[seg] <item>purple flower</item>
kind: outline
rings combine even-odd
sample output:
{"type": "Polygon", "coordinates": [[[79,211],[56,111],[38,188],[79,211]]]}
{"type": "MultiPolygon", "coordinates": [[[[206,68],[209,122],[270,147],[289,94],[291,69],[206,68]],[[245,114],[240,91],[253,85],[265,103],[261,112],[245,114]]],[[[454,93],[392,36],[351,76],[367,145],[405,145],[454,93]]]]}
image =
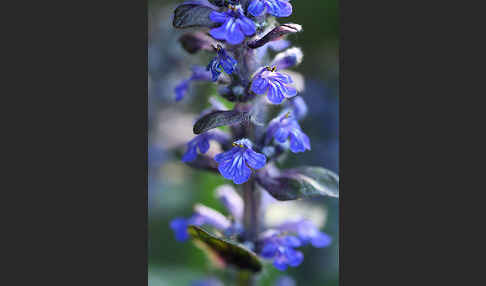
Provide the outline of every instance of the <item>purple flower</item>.
{"type": "Polygon", "coordinates": [[[188,219],[179,217],[174,219],[170,222],[170,226],[172,229],[174,233],[176,240],[180,242],[186,241],[189,237],[188,233],[187,232],[187,227],[190,225],[198,225],[196,226],[202,225],[202,219],[196,216],[193,216],[188,219]]]}
{"type": "Polygon", "coordinates": [[[221,73],[224,71],[228,74],[232,74],[234,70],[237,63],[237,61],[228,55],[224,49],[219,45],[217,47],[217,56],[213,58],[210,62],[207,67],[207,70],[210,70],[212,75],[212,81],[216,81],[221,73]]]}
{"type": "Polygon", "coordinates": [[[209,131],[211,132],[206,132],[199,135],[187,143],[187,149],[185,153],[182,158],[182,162],[190,162],[194,161],[197,157],[197,149],[199,149],[199,152],[202,154],[206,153],[209,149],[210,146],[209,141],[214,140],[222,144],[224,144],[229,138],[227,134],[219,131],[209,131]]]}
{"type": "Polygon", "coordinates": [[[243,213],[244,205],[243,200],[233,187],[229,185],[222,185],[216,189],[217,196],[222,203],[235,219],[237,221],[241,221],[243,217],[243,213]]]}
{"type": "Polygon", "coordinates": [[[218,169],[222,176],[233,181],[236,184],[242,184],[250,179],[251,171],[250,167],[254,169],[261,169],[266,163],[266,159],[265,155],[256,152],[252,150],[252,144],[250,140],[246,139],[241,139],[233,143],[233,148],[227,152],[221,153],[215,156],[214,159],[218,164],[218,169]]]}
{"type": "Polygon", "coordinates": [[[295,233],[304,245],[309,243],[313,246],[317,248],[327,247],[331,244],[332,240],[330,236],[322,232],[320,232],[318,228],[310,221],[306,219],[294,222],[289,222],[282,224],[277,228],[282,231],[295,233]]]}
{"type": "Polygon", "coordinates": [[[263,246],[260,255],[264,258],[273,260],[273,265],[278,269],[282,271],[286,270],[287,266],[296,267],[301,264],[303,260],[303,256],[302,252],[293,249],[302,245],[299,239],[293,236],[280,236],[275,234],[263,240],[263,246]]]}
{"type": "Polygon", "coordinates": [[[174,232],[177,241],[181,242],[186,241],[189,237],[187,231],[187,227],[190,225],[194,225],[198,226],[205,225],[209,225],[218,229],[223,230],[227,229],[231,227],[231,222],[222,214],[215,210],[200,204],[197,204],[194,209],[195,209],[193,216],[187,219],[185,218],[178,218],[174,219],[170,222],[170,226],[174,232]]]}
{"type": "Polygon", "coordinates": [[[220,40],[226,40],[230,44],[234,45],[239,44],[245,39],[245,36],[250,36],[256,33],[256,27],[253,21],[248,18],[244,16],[243,12],[240,6],[235,6],[229,5],[229,9],[224,12],[219,12],[215,11],[211,12],[209,16],[212,22],[221,23],[223,24],[220,27],[211,29],[209,33],[213,38],[220,40]]]}
{"type": "Polygon", "coordinates": [[[248,12],[254,16],[259,16],[264,13],[266,7],[266,12],[276,17],[289,17],[292,13],[292,6],[289,2],[289,0],[253,0],[248,7],[248,12]]]}
{"type": "Polygon", "coordinates": [[[290,144],[290,150],[295,153],[302,152],[306,151],[311,149],[309,137],[304,133],[302,131],[297,121],[294,117],[290,117],[290,111],[284,115],[280,116],[276,118],[271,121],[267,130],[266,139],[268,143],[272,137],[278,142],[285,143],[289,138],[290,144]]]}
{"type": "Polygon", "coordinates": [[[297,120],[299,120],[303,118],[307,115],[308,109],[307,105],[301,96],[297,96],[299,97],[294,97],[293,99],[288,101],[288,103],[290,106],[297,120]]]}
{"type": "Polygon", "coordinates": [[[176,95],[175,99],[176,101],[180,101],[187,94],[189,87],[190,83],[193,81],[209,81],[211,80],[211,76],[210,74],[204,67],[200,66],[193,66],[192,69],[192,73],[191,77],[188,78],[179,83],[175,88],[174,91],[176,95]]]}
{"type": "Polygon", "coordinates": [[[284,98],[289,98],[294,96],[297,94],[297,90],[289,84],[293,82],[289,75],[281,73],[275,71],[276,67],[274,66],[273,68],[267,67],[261,69],[254,77],[252,82],[251,89],[254,93],[258,95],[262,95],[266,94],[269,101],[274,104],[280,104],[284,98]]]}

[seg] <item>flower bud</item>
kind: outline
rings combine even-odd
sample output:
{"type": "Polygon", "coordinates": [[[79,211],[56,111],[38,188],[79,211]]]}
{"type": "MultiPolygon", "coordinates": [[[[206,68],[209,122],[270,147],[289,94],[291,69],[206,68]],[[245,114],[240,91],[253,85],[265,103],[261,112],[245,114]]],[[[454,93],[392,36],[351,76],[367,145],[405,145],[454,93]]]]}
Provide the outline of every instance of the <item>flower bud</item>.
{"type": "Polygon", "coordinates": [[[297,33],[302,31],[302,26],[298,24],[290,23],[286,23],[288,24],[283,24],[275,28],[268,33],[266,35],[259,39],[248,43],[248,47],[254,49],[262,46],[269,42],[274,41],[280,40],[283,37],[289,34],[297,33]]]}

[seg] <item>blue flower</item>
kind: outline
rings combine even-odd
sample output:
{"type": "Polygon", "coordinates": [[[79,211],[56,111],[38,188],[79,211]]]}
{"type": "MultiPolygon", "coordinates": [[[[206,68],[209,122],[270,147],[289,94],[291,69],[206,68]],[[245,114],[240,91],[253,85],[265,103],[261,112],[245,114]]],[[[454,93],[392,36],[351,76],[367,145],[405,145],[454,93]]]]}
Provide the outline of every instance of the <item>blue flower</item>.
{"type": "Polygon", "coordinates": [[[187,149],[185,153],[182,158],[182,162],[190,162],[194,161],[197,157],[198,153],[197,154],[197,149],[199,149],[199,152],[202,154],[206,153],[209,149],[210,145],[209,141],[214,140],[222,144],[229,139],[228,135],[222,132],[216,131],[209,131],[211,132],[206,132],[199,135],[187,143],[187,149]]]}
{"type": "Polygon", "coordinates": [[[214,22],[223,24],[220,27],[211,29],[209,33],[213,38],[220,40],[226,40],[230,44],[234,45],[239,44],[245,39],[245,36],[250,36],[256,33],[256,28],[255,23],[244,15],[242,10],[240,6],[235,6],[229,5],[229,9],[224,12],[220,12],[214,11],[210,13],[209,18],[214,22]]]}
{"type": "Polygon", "coordinates": [[[284,143],[289,139],[290,143],[290,150],[295,153],[302,152],[306,151],[311,149],[309,137],[304,133],[302,131],[297,121],[294,117],[290,117],[290,111],[284,115],[278,117],[271,121],[267,130],[267,143],[273,137],[277,142],[284,143]]]}
{"type": "Polygon", "coordinates": [[[274,104],[280,104],[284,98],[289,98],[295,96],[297,93],[296,89],[290,85],[293,81],[288,75],[281,73],[275,71],[276,67],[274,66],[273,68],[267,67],[261,69],[254,77],[252,82],[251,89],[255,94],[260,95],[264,95],[266,94],[269,101],[274,104]]]}
{"type": "Polygon", "coordinates": [[[217,56],[213,58],[210,62],[207,67],[207,70],[210,70],[212,75],[212,81],[216,81],[221,73],[224,71],[228,74],[232,74],[234,71],[237,61],[227,54],[225,50],[219,45],[217,47],[217,56]]]}
{"type": "Polygon", "coordinates": [[[230,229],[232,225],[230,221],[222,214],[215,210],[200,204],[197,204],[194,208],[194,214],[189,218],[181,218],[181,217],[174,219],[170,222],[170,226],[174,233],[176,240],[181,242],[186,241],[189,237],[187,230],[188,225],[197,225],[195,226],[208,225],[214,227],[220,230],[230,229]]]}
{"type": "Polygon", "coordinates": [[[186,241],[189,237],[188,233],[187,232],[187,227],[190,225],[202,225],[202,221],[199,217],[195,216],[192,217],[188,219],[180,217],[172,220],[170,223],[170,227],[171,227],[174,233],[176,240],[180,242],[186,241]]]}
{"type": "Polygon", "coordinates": [[[289,2],[289,0],[253,0],[248,7],[248,12],[254,16],[259,16],[264,13],[265,7],[267,13],[272,15],[276,17],[289,17],[292,13],[292,6],[289,2]]]}
{"type": "Polygon", "coordinates": [[[200,66],[196,66],[192,67],[192,73],[191,77],[188,78],[179,83],[174,89],[174,91],[176,95],[175,100],[179,101],[184,98],[187,93],[189,89],[190,83],[193,81],[207,81],[211,80],[211,77],[209,73],[204,67],[200,66]]]}
{"type": "Polygon", "coordinates": [[[303,244],[310,244],[315,247],[318,248],[326,247],[330,245],[333,239],[328,235],[324,233],[319,231],[318,227],[314,225],[311,221],[303,219],[305,220],[301,220],[294,222],[289,222],[285,223],[277,228],[282,231],[295,233],[303,244]]]}
{"type": "Polygon", "coordinates": [[[278,269],[282,271],[286,270],[287,266],[296,267],[301,264],[303,260],[303,256],[302,252],[295,250],[294,248],[301,246],[300,240],[294,236],[283,236],[273,235],[263,241],[263,246],[260,255],[264,258],[273,260],[273,265],[278,269]]]}
{"type": "Polygon", "coordinates": [[[215,156],[214,159],[218,164],[218,169],[222,176],[233,181],[236,184],[242,184],[250,179],[251,171],[250,167],[254,169],[259,169],[265,166],[266,162],[266,158],[265,155],[256,152],[252,150],[252,144],[250,140],[246,139],[241,139],[233,143],[233,148],[227,152],[221,153],[215,156]]]}
{"type": "Polygon", "coordinates": [[[290,106],[293,112],[293,113],[298,120],[302,119],[307,115],[308,109],[307,105],[301,96],[297,97],[295,97],[291,100],[287,101],[290,106]]]}

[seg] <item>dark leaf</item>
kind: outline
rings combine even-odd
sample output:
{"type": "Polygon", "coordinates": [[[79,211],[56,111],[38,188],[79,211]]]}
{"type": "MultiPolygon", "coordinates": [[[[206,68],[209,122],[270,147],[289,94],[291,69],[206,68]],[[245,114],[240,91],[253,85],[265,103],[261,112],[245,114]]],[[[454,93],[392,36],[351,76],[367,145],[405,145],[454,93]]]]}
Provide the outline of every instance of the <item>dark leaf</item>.
{"type": "Polygon", "coordinates": [[[211,37],[206,34],[202,32],[193,32],[191,33],[187,33],[183,35],[179,38],[179,41],[185,50],[190,53],[195,53],[201,50],[210,51],[214,51],[213,45],[217,44],[211,37]]]}
{"type": "Polygon", "coordinates": [[[290,34],[296,33],[302,31],[302,26],[298,24],[290,23],[286,23],[288,24],[283,24],[277,27],[276,27],[261,38],[257,40],[252,41],[248,43],[248,47],[252,48],[253,49],[258,48],[262,46],[271,41],[275,41],[280,39],[284,36],[290,34]]]}
{"type": "Polygon", "coordinates": [[[338,198],[339,196],[339,177],[331,171],[320,167],[301,167],[284,171],[279,176],[271,177],[267,172],[259,172],[257,179],[258,183],[270,193],[275,198],[282,201],[289,200],[294,200],[308,197],[327,196],[338,198]]]}
{"type": "Polygon", "coordinates": [[[188,226],[188,232],[196,244],[206,250],[210,256],[219,262],[224,265],[229,264],[245,270],[249,270],[253,272],[258,272],[262,270],[262,265],[256,254],[235,242],[230,241],[215,237],[204,230],[196,226],[188,226]]]}
{"type": "Polygon", "coordinates": [[[216,111],[208,114],[199,119],[194,125],[193,130],[194,134],[199,134],[214,128],[227,125],[231,125],[247,121],[249,120],[249,112],[242,112],[234,110],[229,111],[216,111]]]}
{"type": "Polygon", "coordinates": [[[214,5],[219,7],[223,7],[225,2],[225,0],[207,0],[214,5]]]}
{"type": "Polygon", "coordinates": [[[174,12],[173,25],[176,28],[202,27],[215,27],[219,25],[218,23],[215,23],[210,20],[209,15],[214,10],[206,6],[198,4],[182,4],[176,8],[174,12]]]}

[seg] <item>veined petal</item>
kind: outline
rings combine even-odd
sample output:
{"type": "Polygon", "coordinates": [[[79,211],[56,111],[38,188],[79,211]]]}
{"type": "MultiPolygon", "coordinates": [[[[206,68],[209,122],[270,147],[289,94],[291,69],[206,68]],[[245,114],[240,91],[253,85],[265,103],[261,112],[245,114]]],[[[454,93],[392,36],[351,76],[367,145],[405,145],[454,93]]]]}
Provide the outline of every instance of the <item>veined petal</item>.
{"type": "Polygon", "coordinates": [[[265,4],[264,0],[253,0],[249,5],[247,9],[248,12],[252,15],[256,17],[261,15],[264,12],[265,4]]]}
{"type": "Polygon", "coordinates": [[[310,141],[307,135],[305,134],[301,131],[294,128],[290,132],[290,148],[292,152],[296,153],[300,152],[304,152],[306,149],[310,150],[310,141]]]}
{"type": "Polygon", "coordinates": [[[245,164],[243,160],[241,160],[241,164],[238,164],[237,168],[233,181],[236,184],[240,184],[244,183],[249,180],[249,178],[251,175],[251,169],[245,164]]]}
{"type": "Polygon", "coordinates": [[[229,29],[233,23],[234,22],[233,18],[228,17],[228,18],[224,24],[217,28],[214,28],[209,31],[210,35],[219,40],[225,40],[227,36],[229,29]]]}
{"type": "Polygon", "coordinates": [[[277,72],[275,72],[269,76],[271,77],[271,78],[285,84],[288,84],[293,82],[290,76],[286,74],[277,72]]]}
{"type": "Polygon", "coordinates": [[[214,11],[209,14],[209,16],[210,20],[217,23],[224,23],[229,16],[227,14],[223,12],[223,13],[215,11],[214,11]]]}
{"type": "Polygon", "coordinates": [[[221,163],[232,160],[234,155],[238,152],[239,152],[239,148],[237,147],[233,147],[231,150],[218,154],[214,157],[214,160],[219,163],[221,163]]]}
{"type": "Polygon", "coordinates": [[[283,85],[284,89],[284,96],[288,98],[289,98],[293,97],[297,95],[297,92],[296,88],[290,85],[283,85]]]}
{"type": "Polygon", "coordinates": [[[254,34],[255,34],[256,30],[255,24],[253,21],[246,17],[243,17],[236,20],[238,24],[239,24],[242,31],[246,36],[250,36],[254,34]]]}
{"type": "Polygon", "coordinates": [[[257,77],[253,80],[252,84],[251,89],[255,94],[261,95],[266,93],[269,87],[268,80],[265,79],[261,77],[257,77]]]}
{"type": "Polygon", "coordinates": [[[244,154],[244,158],[246,162],[251,168],[255,169],[259,169],[265,166],[266,162],[266,158],[265,155],[256,152],[248,148],[244,154]]]}
{"type": "Polygon", "coordinates": [[[231,25],[228,26],[228,29],[226,33],[226,41],[231,44],[234,45],[239,44],[243,41],[245,37],[242,31],[238,21],[232,18],[230,21],[231,21],[231,25]]]}
{"type": "Polygon", "coordinates": [[[267,95],[268,100],[272,103],[275,104],[279,104],[283,101],[284,97],[284,96],[281,91],[282,90],[279,90],[273,82],[269,82],[269,87],[267,95]]]}

